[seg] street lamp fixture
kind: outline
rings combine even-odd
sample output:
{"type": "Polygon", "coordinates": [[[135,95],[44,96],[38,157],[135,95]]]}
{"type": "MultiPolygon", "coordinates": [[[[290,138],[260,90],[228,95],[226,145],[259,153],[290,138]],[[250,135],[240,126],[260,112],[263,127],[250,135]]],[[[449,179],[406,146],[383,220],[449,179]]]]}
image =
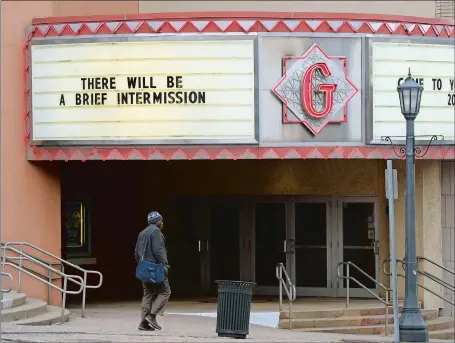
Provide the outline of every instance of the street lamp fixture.
{"type": "Polygon", "coordinates": [[[424,156],[428,151],[432,141],[437,140],[437,135],[431,138],[426,150],[423,153],[419,147],[415,148],[415,120],[420,110],[420,105],[422,93],[424,88],[413,80],[409,69],[408,76],[402,84],[397,87],[400,103],[401,111],[406,121],[406,146],[399,149],[399,154],[396,150],[390,137],[381,138],[391,143],[394,151],[397,156],[406,160],[405,208],[405,296],[404,305],[399,322],[399,334],[400,342],[428,342],[429,338],[427,328],[418,304],[417,289],[417,270],[416,245],[416,224],[415,179],[415,158],[424,156]]]}
{"type": "Polygon", "coordinates": [[[405,250],[405,299],[403,308],[399,323],[400,331],[400,342],[428,342],[429,338],[427,328],[418,304],[417,289],[417,271],[416,246],[415,179],[415,141],[414,122],[420,110],[421,96],[424,88],[413,80],[409,68],[409,73],[406,79],[397,89],[400,101],[401,111],[406,120],[406,163],[405,226],[405,235],[406,239],[405,250]]]}
{"type": "Polygon", "coordinates": [[[397,87],[400,103],[402,115],[407,119],[415,120],[420,110],[421,97],[424,87],[415,82],[412,78],[410,69],[409,68],[408,76],[402,84],[397,87]]]}

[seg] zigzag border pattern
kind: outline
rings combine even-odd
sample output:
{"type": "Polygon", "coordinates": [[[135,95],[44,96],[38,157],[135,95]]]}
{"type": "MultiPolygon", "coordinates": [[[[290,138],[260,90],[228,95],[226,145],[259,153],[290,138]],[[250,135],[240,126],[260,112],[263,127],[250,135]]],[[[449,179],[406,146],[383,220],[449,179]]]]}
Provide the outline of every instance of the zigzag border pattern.
{"type": "MultiPolygon", "coordinates": [[[[347,146],[317,147],[204,147],[187,147],[117,148],[45,148],[28,146],[28,152],[29,160],[40,161],[64,161],[79,160],[84,162],[91,160],[167,160],[214,160],[277,159],[334,159],[338,158],[345,159],[397,159],[391,147],[365,147],[347,146]]],[[[455,148],[441,147],[431,147],[423,159],[453,160],[455,156],[455,148]]]]}
{"type": "Polygon", "coordinates": [[[74,23],[45,24],[35,25],[35,37],[81,36],[90,35],[135,34],[174,33],[238,33],[267,32],[294,32],[370,34],[416,36],[439,37],[444,38],[455,37],[454,25],[420,24],[403,22],[338,20],[304,20],[300,19],[278,20],[256,20],[165,20],[157,21],[151,20],[94,22],[74,23]]]}

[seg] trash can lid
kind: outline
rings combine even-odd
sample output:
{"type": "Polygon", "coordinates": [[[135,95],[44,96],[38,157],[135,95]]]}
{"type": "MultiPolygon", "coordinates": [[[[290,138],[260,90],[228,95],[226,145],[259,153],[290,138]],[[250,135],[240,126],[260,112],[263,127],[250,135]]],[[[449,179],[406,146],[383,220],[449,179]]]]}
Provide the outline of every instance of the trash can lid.
{"type": "Polygon", "coordinates": [[[251,285],[255,286],[257,284],[253,282],[241,281],[224,280],[216,280],[215,283],[220,284],[228,283],[233,284],[238,284],[251,285]]]}

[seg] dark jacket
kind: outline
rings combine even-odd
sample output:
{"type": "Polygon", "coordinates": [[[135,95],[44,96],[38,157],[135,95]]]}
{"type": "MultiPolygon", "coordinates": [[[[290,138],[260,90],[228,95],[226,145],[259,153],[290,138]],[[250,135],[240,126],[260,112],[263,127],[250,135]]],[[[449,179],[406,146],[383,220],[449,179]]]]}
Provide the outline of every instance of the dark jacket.
{"type": "Polygon", "coordinates": [[[169,266],[167,256],[167,251],[164,237],[158,227],[152,224],[145,229],[139,233],[134,253],[134,257],[138,263],[141,259],[145,246],[144,260],[154,263],[159,264],[163,264],[168,270],[169,266]],[[149,240],[147,248],[146,246],[147,240],[146,242],[147,237],[150,237],[149,240]]]}

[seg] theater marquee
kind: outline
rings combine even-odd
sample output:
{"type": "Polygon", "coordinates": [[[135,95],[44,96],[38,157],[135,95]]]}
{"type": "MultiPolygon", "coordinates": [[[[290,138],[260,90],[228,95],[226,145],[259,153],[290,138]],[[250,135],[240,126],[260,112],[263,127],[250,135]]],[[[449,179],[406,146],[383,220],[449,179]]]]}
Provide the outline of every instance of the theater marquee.
{"type": "Polygon", "coordinates": [[[214,40],[210,41],[156,41],[44,44],[39,44],[31,46],[32,126],[32,141],[36,144],[84,144],[88,142],[126,144],[181,142],[234,143],[255,143],[255,101],[254,48],[252,40],[214,40]]]}
{"type": "Polygon", "coordinates": [[[404,118],[401,114],[397,87],[407,76],[409,67],[415,81],[424,87],[422,96],[420,112],[415,123],[415,130],[418,140],[427,140],[433,135],[441,135],[447,143],[451,144],[455,138],[455,119],[454,115],[455,107],[454,66],[455,47],[452,40],[452,45],[436,44],[425,44],[378,42],[373,42],[371,48],[372,61],[371,65],[373,102],[372,106],[373,118],[373,142],[380,143],[381,137],[388,136],[396,137],[395,140],[404,140],[406,133],[406,123],[404,118]]]}

